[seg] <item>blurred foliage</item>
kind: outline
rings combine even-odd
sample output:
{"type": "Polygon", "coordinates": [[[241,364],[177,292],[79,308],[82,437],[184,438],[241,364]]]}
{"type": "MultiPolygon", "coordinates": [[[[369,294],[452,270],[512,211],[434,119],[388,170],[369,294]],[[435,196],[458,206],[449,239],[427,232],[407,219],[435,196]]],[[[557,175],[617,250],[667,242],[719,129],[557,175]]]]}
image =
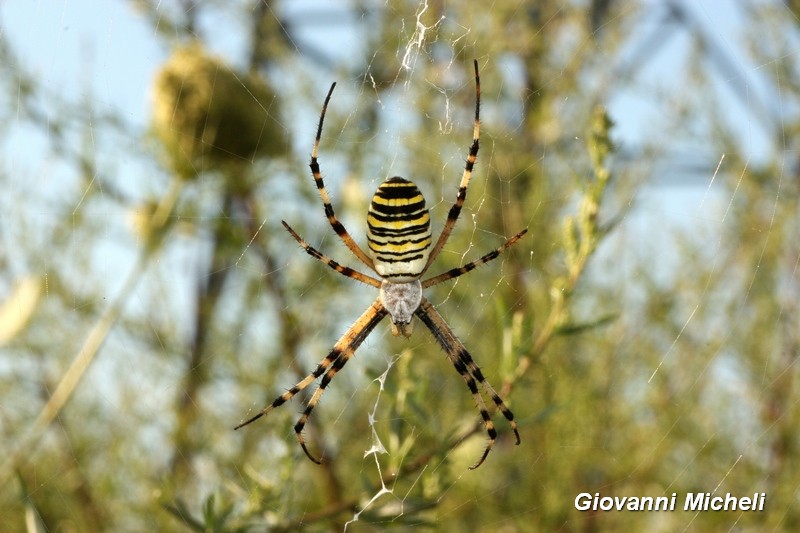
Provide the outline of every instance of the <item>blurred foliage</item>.
{"type": "Polygon", "coordinates": [[[169,166],[178,177],[188,180],[211,170],[225,170],[226,174],[234,176],[242,173],[241,167],[252,164],[253,160],[262,157],[278,157],[287,150],[285,134],[276,115],[280,106],[273,91],[256,75],[235,72],[220,59],[211,56],[203,50],[202,45],[196,42],[177,49],[156,75],[153,92],[153,129],[166,149],[169,166]]]}
{"type": "MultiPolygon", "coordinates": [[[[136,2],[168,52],[153,82],[152,129],[141,133],[118,115],[47,91],[4,40],[0,52],[7,76],[0,120],[47,133],[44,158],[73,169],[74,183],[35,201],[6,195],[4,220],[7,250],[0,257],[0,372],[2,446],[0,511],[5,531],[329,531],[434,530],[441,531],[796,530],[800,525],[796,471],[800,468],[798,380],[798,171],[800,84],[795,3],[767,2],[745,6],[747,62],[733,62],[679,0],[662,3],[652,39],[627,40],[647,15],[634,2],[494,2],[489,10],[468,2],[373,2],[284,16],[284,2],[136,2]],[[441,225],[454,198],[467,153],[475,95],[471,67],[474,57],[481,65],[481,149],[463,214],[432,275],[479,257],[525,226],[530,232],[501,258],[428,294],[517,416],[523,442],[516,448],[504,419],[494,416],[501,438],[481,468],[467,471],[485,446],[485,434],[469,392],[433,339],[418,325],[411,340],[394,339],[380,326],[328,389],[305,430],[309,447],[326,460],[319,467],[306,460],[291,431],[307,394],[236,433],[232,428],[307,374],[376,295],[305,256],[279,225],[284,217],[310,242],[344,264],[358,267],[327,225],[307,164],[317,116],[330,81],[341,82],[329,106],[319,159],[338,214],[360,243],[370,191],[385,177],[402,173],[418,182],[441,225]],[[764,513],[608,513],[575,511],[576,495],[657,496],[710,491],[768,495],[764,513]],[[638,199],[680,182],[695,179],[706,192],[688,231],[667,233],[668,221],[649,220],[638,199]],[[613,99],[627,96],[654,101],[669,124],[630,147],[616,141],[613,99]],[[670,31],[689,37],[692,48],[679,92],[642,83],[639,75],[656,62],[670,31]],[[753,110],[770,149],[753,158],[718,100],[720,79],[753,110]],[[103,136],[127,138],[129,155],[150,165],[139,189],[117,181],[114,164],[103,158],[103,136]],[[221,28],[201,23],[231,9],[247,38],[243,57],[223,58],[210,52],[221,28]],[[313,44],[300,37],[302,30],[340,30],[344,24],[363,46],[344,57],[331,42],[313,44]],[[781,98],[778,110],[739,88],[738,80],[753,76],[781,98]],[[677,140],[704,153],[700,172],[678,166],[672,151],[677,140]]],[[[3,169],[3,185],[20,178],[3,169]]]]}

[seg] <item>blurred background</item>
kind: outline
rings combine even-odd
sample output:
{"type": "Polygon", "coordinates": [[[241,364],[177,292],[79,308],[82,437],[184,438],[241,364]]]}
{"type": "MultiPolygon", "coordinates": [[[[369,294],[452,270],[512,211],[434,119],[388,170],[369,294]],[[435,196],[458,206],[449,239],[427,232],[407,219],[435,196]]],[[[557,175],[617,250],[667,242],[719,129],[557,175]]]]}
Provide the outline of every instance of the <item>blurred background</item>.
{"type": "Polygon", "coordinates": [[[0,5],[0,482],[0,520],[4,531],[554,531],[794,531],[800,527],[798,405],[800,218],[797,203],[800,138],[800,3],[790,0],[712,1],[522,1],[505,2],[248,0],[67,2],[11,0],[0,5]],[[411,339],[394,338],[382,323],[328,388],[304,432],[311,451],[326,459],[320,467],[306,460],[292,430],[307,393],[238,432],[232,429],[310,372],[375,297],[374,289],[342,277],[305,255],[280,224],[285,219],[310,243],[345,265],[361,267],[328,226],[308,165],[321,106],[330,84],[337,81],[322,137],[319,160],[338,216],[363,247],[367,205],[376,187],[390,175],[411,177],[425,193],[437,234],[454,199],[471,139],[475,97],[472,60],[481,68],[481,149],[462,217],[431,275],[480,257],[526,226],[530,233],[496,261],[427,293],[517,416],[523,444],[515,446],[508,424],[497,414],[498,442],[480,469],[467,471],[487,443],[477,410],[461,377],[420,323],[411,339]],[[584,492],[606,496],[682,496],[688,492],[768,494],[764,512],[578,512],[574,498],[584,492]]]}

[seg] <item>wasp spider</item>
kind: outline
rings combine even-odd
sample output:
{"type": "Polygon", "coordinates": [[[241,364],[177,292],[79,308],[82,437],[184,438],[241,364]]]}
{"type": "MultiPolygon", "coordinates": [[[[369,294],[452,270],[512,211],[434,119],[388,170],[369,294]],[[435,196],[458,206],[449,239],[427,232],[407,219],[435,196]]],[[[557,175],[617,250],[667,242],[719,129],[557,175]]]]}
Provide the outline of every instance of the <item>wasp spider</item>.
{"type": "Polygon", "coordinates": [[[311,373],[251,418],[238,425],[236,429],[247,425],[287,402],[321,376],[321,381],[294,427],[298,442],[309,459],[318,464],[320,460],[314,457],[307,448],[302,430],[329,383],[351,358],[356,350],[383,318],[390,315],[392,335],[409,337],[412,332],[412,316],[416,315],[431,332],[466,383],[477,405],[489,438],[486,448],[471,470],[482,464],[494,444],[497,432],[479,389],[478,383],[508,421],[519,445],[520,438],[514,415],[484,376],[470,354],[435,308],[422,294],[423,289],[460,276],[494,259],[523,236],[527,229],[518,233],[497,249],[465,265],[426,279],[420,279],[442,250],[460,214],[479,149],[480,80],[477,61],[474,61],[476,100],[472,142],[455,202],[451,208],[441,234],[433,245],[429,213],[423,195],[414,183],[401,177],[391,177],[378,187],[368,210],[368,254],[363,251],[336,217],[324,184],[317,158],[324,118],[335,84],[331,86],[323,104],[311,157],[310,166],[329,223],[338,236],[356,257],[378,275],[379,279],[341,265],[309,245],[284,220],[282,224],[307,253],[341,274],[379,289],[379,296],[336,343],[328,354],[311,373]]]}

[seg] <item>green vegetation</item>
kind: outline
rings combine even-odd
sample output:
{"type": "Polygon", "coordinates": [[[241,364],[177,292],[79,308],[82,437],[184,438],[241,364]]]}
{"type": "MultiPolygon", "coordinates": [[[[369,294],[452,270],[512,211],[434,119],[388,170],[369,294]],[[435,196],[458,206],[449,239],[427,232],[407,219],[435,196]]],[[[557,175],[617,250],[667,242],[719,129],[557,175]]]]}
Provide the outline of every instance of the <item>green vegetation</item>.
{"type": "MultiPolygon", "coordinates": [[[[692,47],[680,84],[645,85],[642,73],[660,60],[653,40],[633,50],[626,38],[646,16],[630,2],[497,2],[475,11],[475,3],[457,0],[441,4],[359,2],[359,24],[345,23],[365,43],[363,58],[307,47],[294,34],[301,19],[280,20],[281,2],[254,2],[235,13],[248,35],[245,57],[229,58],[209,51],[221,36],[196,31],[198,20],[218,14],[219,2],[203,1],[187,12],[173,12],[154,1],[132,2],[153,24],[153,37],[170,50],[152,83],[152,123],[137,131],[122,111],[54,97],[2,42],[3,121],[46,133],[45,158],[71,170],[60,190],[31,192],[15,183],[36,179],[3,166],[5,251],[0,254],[0,482],[3,531],[342,531],[614,531],[795,531],[798,527],[800,301],[797,193],[800,69],[796,54],[800,11],[776,2],[748,8],[752,24],[743,30],[749,56],[735,60],[743,77],[732,75],[711,38],[714,13],[699,23],[675,1],[664,10],[692,47]],[[326,460],[319,466],[307,461],[291,430],[307,394],[235,433],[232,429],[312,370],[376,294],[307,257],[280,225],[285,218],[307,241],[344,265],[361,268],[326,222],[308,165],[316,120],[330,82],[337,81],[320,147],[320,163],[338,215],[363,247],[368,198],[383,178],[398,174],[415,180],[428,198],[436,236],[456,193],[472,133],[472,58],[481,65],[481,148],[463,214],[431,275],[461,265],[495,248],[524,226],[530,232],[497,260],[427,293],[517,416],[523,443],[517,447],[505,419],[495,412],[499,440],[481,468],[467,471],[485,446],[485,431],[464,382],[421,324],[410,339],[392,337],[382,323],[331,384],[305,430],[309,448],[326,460]],[[767,494],[764,512],[579,512],[573,505],[578,494],[661,497],[694,492],[767,494]],[[668,119],[631,147],[618,140],[622,98],[646,100],[668,119]],[[719,83],[730,83],[729,98],[755,114],[766,149],[751,155],[729,107],[718,103],[719,83]],[[128,156],[152,171],[136,183],[121,183],[103,148],[102,136],[127,139],[128,156]],[[775,114],[761,113],[758,90],[737,100],[752,77],[781,100],[775,114]],[[667,189],[688,183],[702,193],[692,206],[667,204],[667,189]],[[702,147],[700,171],[679,164],[676,148],[702,147]],[[657,203],[676,220],[650,218],[643,202],[657,203]]],[[[341,22],[322,15],[305,19],[323,33],[341,22]]]]}

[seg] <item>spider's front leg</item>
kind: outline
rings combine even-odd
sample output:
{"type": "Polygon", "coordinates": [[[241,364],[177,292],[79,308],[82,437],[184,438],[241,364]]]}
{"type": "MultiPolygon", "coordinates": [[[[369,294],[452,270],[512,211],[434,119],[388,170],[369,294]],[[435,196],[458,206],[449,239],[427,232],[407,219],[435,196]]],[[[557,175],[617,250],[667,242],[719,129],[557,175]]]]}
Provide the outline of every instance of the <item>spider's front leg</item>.
{"type": "Polygon", "coordinates": [[[521,441],[517,425],[513,414],[485,377],[464,346],[451,329],[444,319],[427,299],[423,299],[415,313],[431,332],[459,373],[465,381],[475,401],[478,408],[489,438],[486,448],[477,462],[469,468],[474,469],[479,467],[485,460],[492,448],[496,439],[497,432],[488,410],[478,388],[478,382],[510,424],[516,438],[516,444],[519,445],[521,441]]]}
{"type": "Polygon", "coordinates": [[[386,316],[387,312],[379,300],[376,300],[359,318],[354,324],[337,342],[331,350],[331,354],[338,353],[333,363],[325,373],[318,388],[314,392],[303,413],[296,423],[294,428],[298,442],[309,459],[318,464],[322,462],[310,453],[306,446],[302,432],[306,423],[329,383],[353,355],[358,348],[382,319],[386,316]]]}
{"type": "Polygon", "coordinates": [[[294,427],[297,439],[305,454],[315,463],[320,465],[321,461],[312,455],[307,448],[302,432],[306,423],[329,383],[353,355],[358,348],[383,318],[387,315],[387,311],[377,299],[358,319],[344,335],[338,340],[329,353],[318,366],[316,370],[311,373],[286,392],[278,397],[270,404],[250,419],[238,425],[235,430],[245,426],[267,414],[273,409],[284,404],[309,385],[319,376],[323,376],[319,386],[315,391],[294,427]]]}

